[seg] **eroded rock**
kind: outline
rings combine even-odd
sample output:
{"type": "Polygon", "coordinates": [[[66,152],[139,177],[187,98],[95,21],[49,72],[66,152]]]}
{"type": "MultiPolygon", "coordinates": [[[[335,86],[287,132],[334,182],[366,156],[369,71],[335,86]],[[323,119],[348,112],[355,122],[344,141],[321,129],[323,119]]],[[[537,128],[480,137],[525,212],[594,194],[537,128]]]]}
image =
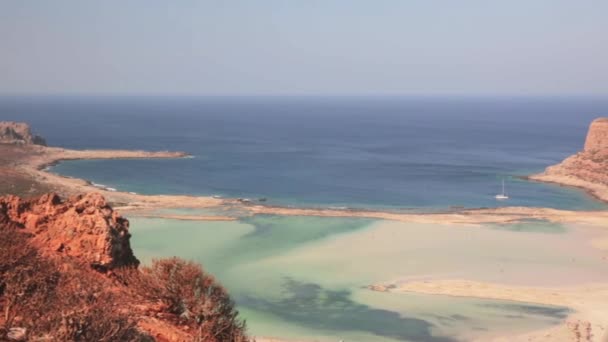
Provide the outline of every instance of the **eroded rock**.
{"type": "Polygon", "coordinates": [[[33,235],[32,242],[38,246],[42,252],[51,253],[61,253],[74,257],[87,263],[92,267],[98,270],[104,271],[123,266],[136,266],[140,263],[133,254],[130,244],[129,221],[116,213],[106,202],[105,198],[100,193],[92,193],[72,197],[65,201],[61,200],[57,194],[51,193],[37,198],[25,200],[15,196],[8,196],[0,197],[0,224],[7,224],[27,231],[33,235]]]}
{"type": "Polygon", "coordinates": [[[547,168],[544,173],[535,178],[542,180],[542,176],[551,176],[570,177],[592,183],[608,186],[608,118],[599,118],[591,122],[584,146],[584,150],[574,155],[567,158],[559,164],[547,168]]]}
{"type": "Polygon", "coordinates": [[[31,144],[47,146],[45,139],[32,133],[29,124],[20,122],[0,121],[0,143],[17,144],[33,145],[31,144]]]}

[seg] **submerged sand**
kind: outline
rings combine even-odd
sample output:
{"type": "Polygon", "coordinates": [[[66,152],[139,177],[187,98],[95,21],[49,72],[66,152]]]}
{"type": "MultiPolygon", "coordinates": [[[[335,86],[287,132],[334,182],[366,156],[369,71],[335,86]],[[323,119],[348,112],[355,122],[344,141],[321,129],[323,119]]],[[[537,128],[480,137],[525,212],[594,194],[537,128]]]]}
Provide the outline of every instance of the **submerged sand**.
{"type": "Polygon", "coordinates": [[[428,281],[414,281],[396,284],[379,284],[369,286],[371,290],[397,293],[402,292],[410,292],[428,294],[515,301],[568,307],[575,310],[564,323],[556,327],[526,334],[519,336],[499,337],[494,340],[499,341],[608,341],[608,284],[593,284],[571,287],[548,288],[542,287],[508,286],[500,284],[488,283],[465,280],[430,280],[428,281]]]}

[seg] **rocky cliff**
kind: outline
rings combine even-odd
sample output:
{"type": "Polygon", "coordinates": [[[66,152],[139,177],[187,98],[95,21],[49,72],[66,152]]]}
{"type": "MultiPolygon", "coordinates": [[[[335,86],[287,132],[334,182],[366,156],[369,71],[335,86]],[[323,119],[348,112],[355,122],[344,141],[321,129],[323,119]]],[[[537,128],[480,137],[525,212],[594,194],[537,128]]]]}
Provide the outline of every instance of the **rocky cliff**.
{"type": "Polygon", "coordinates": [[[549,167],[541,174],[530,176],[530,179],[578,187],[585,189],[595,196],[605,201],[608,201],[608,118],[598,118],[592,122],[589,128],[583,151],[567,158],[559,164],[549,167]]]}
{"type": "Polygon", "coordinates": [[[591,123],[585,143],[584,148],[584,153],[608,153],[608,118],[598,118],[591,123]]]}
{"type": "Polygon", "coordinates": [[[17,144],[24,144],[29,145],[33,144],[46,146],[46,141],[42,137],[32,134],[30,126],[26,123],[14,122],[0,121],[0,143],[17,144]]]}
{"type": "Polygon", "coordinates": [[[55,194],[51,193],[34,199],[26,200],[11,195],[0,198],[0,225],[7,225],[17,227],[33,234],[32,243],[38,246],[43,253],[58,253],[74,257],[96,269],[103,271],[122,266],[133,265],[137,266],[139,262],[133,254],[130,244],[129,224],[128,220],[118,215],[106,202],[101,194],[93,193],[76,196],[63,201],[55,194]]]}

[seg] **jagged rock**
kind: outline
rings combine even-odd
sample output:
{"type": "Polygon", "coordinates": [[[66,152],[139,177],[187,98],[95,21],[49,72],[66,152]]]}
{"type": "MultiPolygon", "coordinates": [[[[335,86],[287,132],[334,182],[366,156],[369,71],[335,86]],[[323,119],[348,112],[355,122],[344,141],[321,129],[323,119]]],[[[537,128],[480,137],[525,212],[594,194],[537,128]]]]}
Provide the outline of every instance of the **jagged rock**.
{"type": "Polygon", "coordinates": [[[94,268],[103,271],[122,266],[132,265],[136,266],[140,263],[133,254],[130,244],[129,224],[128,220],[118,215],[106,202],[105,198],[101,194],[93,193],[72,197],[65,201],[61,200],[57,194],[51,193],[27,201],[12,195],[0,197],[0,224],[9,224],[33,234],[32,243],[38,245],[41,251],[49,253],[61,253],[74,257],[88,264],[94,268]]]}
{"type": "Polygon", "coordinates": [[[17,144],[25,144],[29,145],[33,144],[46,146],[46,142],[45,139],[39,136],[32,134],[29,124],[17,122],[4,121],[0,121],[0,143],[17,144]]]}

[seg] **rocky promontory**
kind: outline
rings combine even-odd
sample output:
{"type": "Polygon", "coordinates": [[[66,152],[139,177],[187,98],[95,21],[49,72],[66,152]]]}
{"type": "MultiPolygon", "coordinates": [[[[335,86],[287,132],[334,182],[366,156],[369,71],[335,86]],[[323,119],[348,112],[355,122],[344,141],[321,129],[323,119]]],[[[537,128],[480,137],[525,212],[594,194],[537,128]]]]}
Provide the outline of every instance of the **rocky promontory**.
{"type": "Polygon", "coordinates": [[[582,188],[586,190],[591,194],[604,201],[608,201],[608,118],[596,118],[590,125],[583,150],[576,154],[567,158],[559,164],[548,167],[543,173],[530,176],[529,179],[554,183],[582,188]]]}
{"type": "Polygon", "coordinates": [[[26,200],[11,195],[0,198],[0,224],[21,228],[33,235],[32,242],[42,251],[46,254],[62,254],[67,256],[74,257],[99,270],[107,270],[124,266],[137,266],[139,263],[130,246],[129,222],[114,211],[106,202],[103,196],[97,193],[75,196],[63,201],[54,192],[37,198],[26,200]]]}
{"type": "Polygon", "coordinates": [[[32,133],[29,124],[20,122],[0,121],[0,143],[10,144],[29,145],[41,145],[46,146],[46,142],[45,139],[39,136],[32,133]]]}
{"type": "Polygon", "coordinates": [[[0,194],[12,194],[24,197],[31,197],[50,192],[54,192],[66,197],[78,194],[93,192],[98,192],[105,196],[110,203],[130,203],[148,200],[141,196],[106,188],[93,186],[90,182],[84,180],[62,176],[48,172],[48,167],[62,161],[82,159],[146,159],[169,158],[182,158],[190,156],[184,152],[161,151],[125,150],[102,150],[98,149],[84,150],[75,150],[58,147],[47,147],[43,138],[32,134],[29,124],[20,122],[0,122],[0,194]]]}

